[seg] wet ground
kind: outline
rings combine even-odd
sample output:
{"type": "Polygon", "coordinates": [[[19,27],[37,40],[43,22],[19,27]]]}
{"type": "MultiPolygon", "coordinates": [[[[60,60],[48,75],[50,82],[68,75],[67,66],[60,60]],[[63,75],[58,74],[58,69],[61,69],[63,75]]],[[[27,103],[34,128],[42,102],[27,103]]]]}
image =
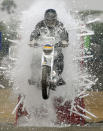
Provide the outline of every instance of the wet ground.
{"type": "Polygon", "coordinates": [[[64,127],[60,128],[56,127],[38,127],[40,128],[36,127],[18,127],[8,124],[0,124],[0,131],[103,131],[103,124],[85,126],[84,127],[76,126],[64,127]]]}
{"type": "MultiPolygon", "coordinates": [[[[0,123],[4,122],[5,124],[5,122],[8,123],[14,123],[15,121],[15,115],[16,114],[12,115],[12,112],[15,107],[17,103],[17,95],[16,97],[12,90],[12,88],[6,88],[4,89],[0,89],[0,123]]],[[[88,116],[92,118],[90,119],[92,120],[87,120],[85,121],[90,123],[93,122],[99,122],[103,121],[103,91],[101,92],[87,92],[90,94],[87,98],[86,96],[84,100],[85,104],[85,108],[90,112],[97,116],[97,118],[92,117],[90,115],[86,114],[88,116]]]]}
{"type": "Polygon", "coordinates": [[[14,123],[15,121],[15,115],[16,114],[12,115],[12,112],[16,105],[17,101],[17,97],[13,94],[12,89],[13,88],[6,88],[4,89],[0,89],[0,123],[14,123]]]}
{"type": "Polygon", "coordinates": [[[17,101],[17,97],[13,94],[12,89],[13,88],[8,88],[6,89],[0,89],[0,131],[18,131],[100,131],[98,130],[102,131],[103,129],[103,98],[103,92],[89,92],[90,94],[90,96],[86,97],[85,100],[85,105],[87,110],[91,112],[97,116],[97,118],[93,118],[93,116],[90,121],[87,120],[85,121],[89,123],[82,127],[78,126],[80,125],[67,127],[61,128],[47,128],[39,127],[41,128],[31,127],[18,127],[14,125],[15,121],[15,115],[16,114],[12,115],[12,112],[16,105],[17,101]],[[100,123],[97,123],[98,122],[100,123]]]}

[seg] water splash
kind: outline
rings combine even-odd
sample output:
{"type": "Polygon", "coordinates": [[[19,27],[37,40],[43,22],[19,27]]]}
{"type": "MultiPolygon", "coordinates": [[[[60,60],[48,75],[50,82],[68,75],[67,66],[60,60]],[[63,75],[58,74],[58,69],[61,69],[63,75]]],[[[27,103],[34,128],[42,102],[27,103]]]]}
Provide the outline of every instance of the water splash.
{"type": "MultiPolygon", "coordinates": [[[[18,29],[19,34],[21,35],[21,39],[16,46],[16,53],[17,59],[15,62],[15,66],[10,71],[10,76],[14,83],[13,87],[14,91],[15,94],[20,95],[18,94],[25,96],[25,98],[23,101],[23,108],[25,108],[30,116],[26,119],[26,124],[30,126],[34,125],[37,126],[51,126],[55,123],[56,119],[56,115],[55,110],[53,106],[54,98],[57,97],[63,97],[64,99],[64,103],[69,100],[73,100],[71,111],[74,106],[74,101],[75,97],[80,97],[81,95],[85,95],[85,91],[87,90],[87,87],[92,85],[91,81],[87,83],[88,76],[84,68],[82,71],[79,62],[73,59],[80,57],[81,53],[80,52],[84,50],[83,49],[81,49],[81,38],[76,35],[80,33],[80,29],[77,28],[81,25],[78,24],[80,23],[75,21],[70,14],[70,11],[66,5],[66,1],[59,0],[55,1],[55,0],[51,1],[43,0],[42,1],[38,0],[40,1],[35,1],[33,5],[26,11],[22,12],[20,29],[18,29]],[[50,98],[46,101],[45,102],[42,98],[41,92],[41,88],[36,86],[31,86],[28,84],[28,80],[31,76],[31,71],[35,72],[34,73],[34,79],[37,81],[41,80],[40,79],[40,60],[41,56],[40,51],[41,50],[28,47],[31,32],[34,30],[35,26],[39,21],[43,19],[44,13],[47,8],[55,8],[58,14],[58,19],[63,22],[65,27],[69,33],[69,47],[66,49],[64,49],[64,53],[65,65],[64,69],[63,76],[67,84],[63,87],[58,87],[56,91],[55,92],[51,91],[50,98]],[[87,84],[85,85],[86,82],[87,84]]],[[[20,121],[19,125],[23,125],[22,121],[20,121]]]]}

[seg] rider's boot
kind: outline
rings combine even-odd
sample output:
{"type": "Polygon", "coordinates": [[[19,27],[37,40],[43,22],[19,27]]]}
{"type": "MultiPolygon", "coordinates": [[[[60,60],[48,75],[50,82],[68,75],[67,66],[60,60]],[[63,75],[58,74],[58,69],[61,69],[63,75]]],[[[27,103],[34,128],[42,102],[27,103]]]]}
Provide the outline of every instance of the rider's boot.
{"type": "Polygon", "coordinates": [[[61,76],[60,76],[57,82],[57,86],[62,86],[66,84],[66,83],[61,76]]]}
{"type": "Polygon", "coordinates": [[[52,85],[50,89],[54,91],[56,91],[56,85],[52,85]]]}

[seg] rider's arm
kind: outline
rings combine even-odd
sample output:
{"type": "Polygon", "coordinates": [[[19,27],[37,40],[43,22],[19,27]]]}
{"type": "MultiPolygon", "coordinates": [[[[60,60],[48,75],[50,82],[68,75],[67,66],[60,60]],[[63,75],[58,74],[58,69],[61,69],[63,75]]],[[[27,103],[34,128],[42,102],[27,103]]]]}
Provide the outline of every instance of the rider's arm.
{"type": "Polygon", "coordinates": [[[40,29],[39,24],[37,24],[34,31],[31,33],[30,37],[30,41],[29,46],[33,47],[36,46],[37,46],[37,42],[36,42],[40,35],[40,32],[39,27],[40,29]]]}
{"type": "Polygon", "coordinates": [[[65,28],[63,28],[63,32],[61,34],[61,38],[62,46],[63,48],[68,47],[69,39],[69,35],[65,28]]]}
{"type": "Polygon", "coordinates": [[[32,40],[31,39],[29,44],[27,44],[31,47],[34,47],[38,45],[35,39],[32,40]]]}
{"type": "Polygon", "coordinates": [[[30,40],[31,42],[34,38],[35,40],[39,38],[40,34],[40,23],[38,23],[35,28],[35,30],[31,33],[30,40]]]}
{"type": "Polygon", "coordinates": [[[69,34],[65,28],[64,27],[62,23],[60,23],[61,32],[60,35],[62,47],[65,47],[63,48],[68,47],[69,43],[68,45],[69,41],[69,34]]]}

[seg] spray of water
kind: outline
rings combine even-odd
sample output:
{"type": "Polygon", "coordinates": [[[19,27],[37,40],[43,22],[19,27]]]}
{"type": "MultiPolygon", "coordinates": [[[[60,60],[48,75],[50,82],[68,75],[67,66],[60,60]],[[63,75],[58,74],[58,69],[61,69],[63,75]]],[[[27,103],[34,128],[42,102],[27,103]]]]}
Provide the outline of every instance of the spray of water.
{"type": "Polygon", "coordinates": [[[17,59],[15,63],[15,67],[11,70],[10,76],[14,82],[13,91],[18,95],[20,94],[26,97],[23,101],[23,105],[24,107],[30,115],[29,118],[25,119],[28,125],[31,126],[33,125],[38,126],[51,126],[55,123],[56,119],[56,112],[53,105],[54,99],[56,97],[62,97],[64,98],[64,102],[68,100],[73,100],[78,96],[82,94],[81,91],[84,85],[83,77],[88,76],[85,72],[81,71],[81,69],[78,63],[75,59],[75,58],[80,56],[80,49],[81,43],[80,38],[77,37],[77,34],[81,31],[77,29],[76,28],[78,25],[79,27],[79,23],[75,22],[75,20],[71,17],[70,13],[69,6],[66,5],[68,2],[60,0],[54,0],[50,1],[46,0],[38,0],[34,2],[34,4],[26,11],[22,12],[20,29],[18,31],[21,36],[21,39],[17,45],[16,49],[16,53],[17,59]],[[41,54],[39,49],[35,49],[28,46],[31,32],[34,30],[36,24],[43,19],[44,13],[47,8],[51,8],[56,9],[58,15],[58,19],[63,23],[69,34],[69,46],[68,48],[63,50],[64,52],[65,65],[64,69],[63,76],[66,82],[66,86],[58,87],[55,92],[51,91],[50,97],[48,100],[44,101],[42,98],[41,91],[41,89],[38,84],[38,86],[31,86],[28,84],[28,80],[31,76],[31,70],[34,74],[34,77],[35,81],[40,81],[40,68],[41,54]],[[75,30],[71,30],[74,29],[75,28],[75,30]]]}

